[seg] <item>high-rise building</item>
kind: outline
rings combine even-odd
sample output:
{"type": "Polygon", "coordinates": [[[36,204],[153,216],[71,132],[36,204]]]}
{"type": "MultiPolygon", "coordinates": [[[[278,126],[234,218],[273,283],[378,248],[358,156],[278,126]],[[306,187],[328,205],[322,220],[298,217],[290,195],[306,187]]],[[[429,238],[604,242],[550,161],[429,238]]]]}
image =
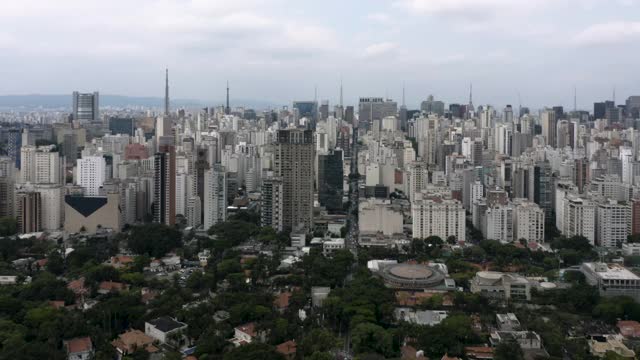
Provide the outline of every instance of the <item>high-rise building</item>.
{"type": "Polygon", "coordinates": [[[205,172],[204,183],[204,228],[209,229],[210,227],[226,220],[227,200],[227,195],[228,191],[227,186],[227,173],[225,167],[219,164],[215,164],[210,169],[205,172]]]}
{"type": "Polygon", "coordinates": [[[294,229],[301,225],[307,231],[311,229],[313,213],[314,155],[313,131],[293,129],[289,130],[278,130],[274,163],[274,174],[283,180],[283,228],[288,229],[294,229]]]}
{"type": "Polygon", "coordinates": [[[171,145],[161,145],[159,150],[154,157],[154,212],[153,216],[154,222],[171,226],[175,224],[176,206],[175,207],[176,169],[175,148],[171,145]]]}
{"type": "Polygon", "coordinates": [[[619,203],[615,200],[607,200],[598,202],[597,206],[596,229],[597,246],[612,248],[617,248],[627,241],[627,236],[631,234],[632,228],[632,206],[625,203],[619,203]]]}
{"type": "Polygon", "coordinates": [[[16,172],[15,165],[15,161],[9,157],[0,157],[0,217],[14,217],[14,211],[15,173],[16,172]]]}
{"type": "Polygon", "coordinates": [[[87,93],[80,93],[76,91],[72,94],[73,98],[73,120],[81,122],[87,122],[98,121],[100,120],[99,113],[99,92],[87,93]]]}
{"type": "Polygon", "coordinates": [[[34,159],[35,161],[35,173],[34,182],[40,184],[64,184],[64,178],[63,163],[55,146],[51,145],[52,146],[41,146],[37,148],[34,159]]]}
{"type": "Polygon", "coordinates": [[[564,200],[564,208],[563,212],[564,217],[563,224],[563,229],[560,229],[563,234],[568,237],[577,236],[583,236],[588,239],[591,244],[595,246],[596,226],[596,206],[591,200],[569,195],[564,200]]]}
{"type": "Polygon", "coordinates": [[[106,177],[106,161],[104,157],[100,156],[87,156],[78,160],[77,165],[77,184],[83,188],[86,196],[100,196],[100,189],[104,184],[106,177]]]}
{"type": "Polygon", "coordinates": [[[359,122],[363,122],[370,123],[374,120],[381,120],[388,116],[397,116],[397,102],[387,99],[373,97],[375,98],[360,98],[359,103],[358,116],[359,122]]]}
{"type": "Polygon", "coordinates": [[[413,238],[422,239],[432,236],[437,236],[446,241],[449,237],[453,236],[458,241],[465,241],[465,211],[461,202],[452,199],[430,198],[424,198],[419,193],[416,199],[411,202],[411,209],[413,221],[413,238]]]}
{"type": "Polygon", "coordinates": [[[546,110],[542,111],[540,120],[542,128],[542,134],[545,139],[547,145],[554,147],[556,146],[556,138],[557,124],[556,113],[552,110],[546,110]]]}
{"type": "Polygon", "coordinates": [[[35,182],[36,171],[35,166],[35,162],[36,146],[23,146],[20,150],[20,161],[21,165],[20,178],[20,183],[31,183],[35,182]]]}
{"type": "Polygon", "coordinates": [[[197,196],[193,196],[187,199],[186,212],[187,226],[195,228],[199,227],[201,224],[202,211],[200,198],[197,196]]]}
{"type": "Polygon", "coordinates": [[[502,243],[510,243],[514,241],[514,231],[513,227],[514,223],[514,209],[511,204],[503,205],[488,208],[485,214],[486,220],[486,238],[489,239],[499,241],[502,243]]]}
{"type": "Polygon", "coordinates": [[[439,116],[443,116],[444,114],[445,106],[444,102],[435,100],[434,99],[433,95],[429,95],[427,99],[421,103],[421,110],[429,114],[431,113],[436,114],[439,116]]]}
{"type": "Polygon", "coordinates": [[[261,226],[266,227],[268,226],[277,231],[281,231],[284,229],[283,218],[284,197],[283,190],[283,183],[281,178],[269,177],[263,180],[262,189],[261,220],[261,226]]]}
{"type": "Polygon", "coordinates": [[[321,206],[324,206],[329,212],[342,211],[343,183],[343,151],[337,150],[331,150],[326,154],[322,154],[318,156],[318,200],[321,206]]]}
{"type": "Polygon", "coordinates": [[[548,220],[552,220],[554,215],[553,202],[554,187],[552,175],[552,169],[548,161],[537,163],[529,173],[529,183],[528,190],[529,199],[539,205],[544,210],[546,219],[548,220]]]}
{"type": "Polygon", "coordinates": [[[41,221],[42,206],[40,197],[40,193],[33,191],[29,191],[27,192],[23,192],[16,194],[16,221],[17,219],[18,232],[22,234],[27,233],[37,232],[41,230],[41,221]]]}
{"type": "Polygon", "coordinates": [[[524,239],[529,242],[536,242],[540,243],[544,241],[544,234],[545,220],[544,211],[535,203],[528,201],[520,201],[516,203],[514,217],[514,231],[515,233],[514,240],[517,241],[524,239]]]}
{"type": "Polygon", "coordinates": [[[109,120],[109,129],[112,135],[120,134],[124,134],[128,135],[132,137],[135,135],[135,119],[131,118],[111,117],[109,120]]]}

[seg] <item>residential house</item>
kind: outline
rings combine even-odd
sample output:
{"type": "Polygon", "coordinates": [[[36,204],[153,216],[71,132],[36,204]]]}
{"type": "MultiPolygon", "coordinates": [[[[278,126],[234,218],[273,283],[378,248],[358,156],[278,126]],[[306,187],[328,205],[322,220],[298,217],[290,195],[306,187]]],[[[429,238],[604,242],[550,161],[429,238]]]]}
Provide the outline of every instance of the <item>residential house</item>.
{"type": "Polygon", "coordinates": [[[636,321],[625,320],[621,320],[617,322],[617,326],[619,330],[621,335],[627,338],[640,338],[640,323],[636,321]]]}
{"type": "Polygon", "coordinates": [[[67,360],[88,360],[93,358],[93,354],[94,350],[90,337],[81,337],[73,339],[63,341],[63,344],[65,349],[67,353],[67,360]]]}
{"type": "Polygon", "coordinates": [[[281,354],[282,354],[285,359],[288,360],[294,360],[296,355],[296,344],[295,340],[292,340],[285,342],[276,346],[276,351],[281,354]]]}
{"type": "Polygon", "coordinates": [[[118,359],[122,359],[125,356],[133,353],[139,350],[144,350],[150,353],[155,353],[160,350],[152,344],[156,340],[139,330],[130,330],[117,336],[119,337],[111,342],[118,354],[118,359]]]}
{"type": "Polygon", "coordinates": [[[149,321],[145,323],[145,334],[153,338],[163,344],[168,344],[174,346],[180,346],[184,341],[184,332],[187,328],[187,324],[178,321],[170,317],[164,316],[149,321]]]}

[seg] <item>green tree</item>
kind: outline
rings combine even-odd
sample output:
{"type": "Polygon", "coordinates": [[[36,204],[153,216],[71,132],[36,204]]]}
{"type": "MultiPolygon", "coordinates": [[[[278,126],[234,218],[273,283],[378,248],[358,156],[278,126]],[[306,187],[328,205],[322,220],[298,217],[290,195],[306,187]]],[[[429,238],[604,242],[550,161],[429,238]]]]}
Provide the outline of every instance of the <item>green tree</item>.
{"type": "Polygon", "coordinates": [[[10,217],[1,217],[0,220],[0,236],[11,236],[16,234],[17,232],[17,222],[16,218],[10,217]]]}
{"type": "Polygon", "coordinates": [[[301,355],[305,357],[318,353],[325,353],[340,346],[340,340],[330,331],[323,328],[314,328],[305,335],[298,345],[298,349],[301,355]]]}
{"type": "Polygon", "coordinates": [[[514,341],[506,341],[501,343],[496,347],[494,356],[494,360],[524,360],[524,355],[523,351],[518,343],[514,341]]]}
{"type": "Polygon", "coordinates": [[[354,351],[359,354],[368,353],[375,353],[390,357],[393,355],[393,339],[391,334],[386,330],[380,326],[369,323],[361,323],[352,330],[352,343],[354,351]]]}
{"type": "Polygon", "coordinates": [[[173,249],[181,246],[182,242],[182,235],[179,230],[162,224],[147,224],[133,227],[128,237],[128,246],[131,250],[140,255],[149,255],[155,257],[161,257],[173,249]]]}
{"type": "Polygon", "coordinates": [[[47,260],[46,269],[52,273],[56,275],[60,275],[64,272],[65,268],[64,260],[60,253],[58,249],[55,249],[48,255],[47,260]]]}
{"type": "Polygon", "coordinates": [[[284,357],[280,353],[276,352],[274,347],[266,344],[256,343],[251,343],[246,345],[235,348],[223,355],[223,360],[284,360],[284,357]]]}

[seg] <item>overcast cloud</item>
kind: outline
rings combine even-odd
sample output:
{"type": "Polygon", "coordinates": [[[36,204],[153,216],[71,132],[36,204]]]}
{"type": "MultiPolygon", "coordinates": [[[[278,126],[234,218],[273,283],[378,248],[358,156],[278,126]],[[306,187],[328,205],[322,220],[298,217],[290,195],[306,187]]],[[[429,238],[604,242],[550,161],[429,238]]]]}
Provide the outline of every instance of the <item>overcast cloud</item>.
{"type": "Polygon", "coordinates": [[[517,92],[521,94],[523,105],[534,107],[559,104],[572,107],[574,85],[578,90],[578,106],[589,109],[593,101],[611,98],[614,85],[620,102],[629,95],[640,94],[640,2],[635,0],[348,0],[135,0],[21,0],[0,2],[0,94],[65,94],[76,90],[138,96],[163,96],[164,68],[169,66],[172,98],[223,99],[226,80],[230,80],[232,97],[257,99],[287,104],[296,99],[312,99],[317,84],[319,98],[337,102],[340,77],[344,82],[345,102],[354,104],[359,96],[388,96],[400,101],[402,82],[406,84],[408,107],[415,107],[430,94],[449,103],[467,101],[469,82],[474,83],[474,104],[518,104],[517,92]]]}

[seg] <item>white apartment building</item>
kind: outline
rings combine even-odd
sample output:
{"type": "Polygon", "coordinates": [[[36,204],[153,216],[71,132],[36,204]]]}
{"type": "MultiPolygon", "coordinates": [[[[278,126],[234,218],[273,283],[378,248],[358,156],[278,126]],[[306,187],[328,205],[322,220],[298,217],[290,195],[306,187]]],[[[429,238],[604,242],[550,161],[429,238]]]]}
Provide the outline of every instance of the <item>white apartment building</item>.
{"type": "Polygon", "coordinates": [[[529,242],[544,242],[544,225],[545,227],[544,211],[538,205],[533,202],[527,201],[516,202],[514,217],[514,229],[515,235],[514,240],[526,239],[529,242]]]}
{"type": "Polygon", "coordinates": [[[465,241],[465,211],[461,202],[453,199],[445,199],[437,197],[430,198],[417,194],[418,198],[413,201],[411,207],[413,223],[413,238],[426,238],[433,235],[438,236],[444,240],[453,235],[459,241],[465,241]]]}
{"type": "Polygon", "coordinates": [[[595,238],[596,206],[593,201],[570,195],[568,195],[564,201],[564,216],[562,233],[569,237],[577,235],[586,237],[592,245],[595,245],[595,238]]]}
{"type": "Polygon", "coordinates": [[[106,175],[106,160],[101,156],[87,156],[77,160],[77,184],[83,188],[86,196],[98,196],[100,187],[102,187],[104,183],[106,175]]]}
{"type": "Polygon", "coordinates": [[[226,178],[225,168],[220,165],[213,165],[215,166],[205,173],[204,186],[204,227],[207,229],[218,223],[226,220],[227,199],[226,178]]]}
{"type": "Polygon", "coordinates": [[[514,221],[513,217],[514,209],[510,203],[509,205],[500,205],[487,209],[485,216],[486,216],[486,232],[485,237],[488,239],[500,241],[502,243],[510,243],[514,241],[514,233],[513,229],[514,221]]]}
{"type": "Polygon", "coordinates": [[[614,200],[602,201],[597,204],[597,217],[596,226],[597,224],[596,238],[598,246],[615,248],[627,241],[627,236],[631,234],[632,218],[632,210],[631,205],[620,203],[614,200]]]}

